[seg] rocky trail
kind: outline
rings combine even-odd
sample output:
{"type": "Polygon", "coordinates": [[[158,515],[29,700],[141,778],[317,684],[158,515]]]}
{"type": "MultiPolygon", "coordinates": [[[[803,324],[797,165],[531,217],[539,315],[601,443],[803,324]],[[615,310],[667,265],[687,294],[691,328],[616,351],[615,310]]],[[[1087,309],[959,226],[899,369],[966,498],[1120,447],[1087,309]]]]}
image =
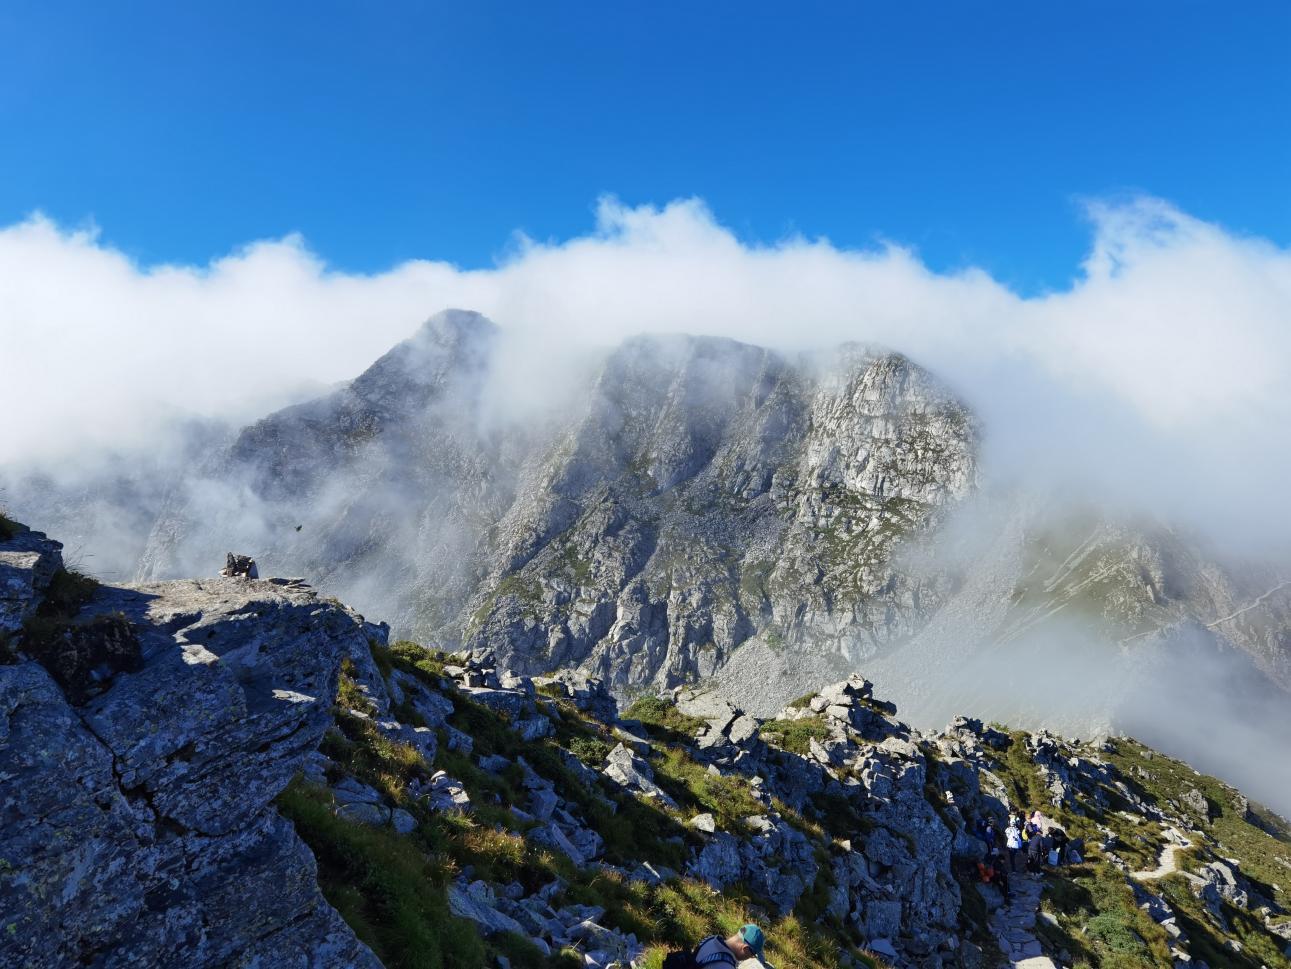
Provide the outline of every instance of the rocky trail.
{"type": "Polygon", "coordinates": [[[1034,933],[1044,880],[1025,872],[1012,875],[1010,880],[1011,896],[992,916],[991,927],[996,935],[1000,950],[1012,966],[1024,969],[1055,969],[1055,964],[1043,954],[1041,943],[1034,933]]]}
{"type": "Polygon", "coordinates": [[[1177,830],[1170,828],[1166,832],[1170,840],[1163,848],[1160,854],[1157,868],[1152,870],[1138,871],[1131,873],[1131,877],[1140,881],[1155,881],[1167,876],[1178,870],[1175,856],[1178,852],[1191,847],[1191,843],[1182,836],[1177,830]]]}

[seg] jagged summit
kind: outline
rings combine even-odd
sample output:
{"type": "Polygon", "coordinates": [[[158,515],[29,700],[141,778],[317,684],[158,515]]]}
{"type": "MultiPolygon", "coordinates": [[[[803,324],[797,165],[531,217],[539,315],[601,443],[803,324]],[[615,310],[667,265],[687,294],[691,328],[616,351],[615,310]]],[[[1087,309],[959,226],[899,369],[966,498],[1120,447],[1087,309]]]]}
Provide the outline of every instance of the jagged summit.
{"type": "Polygon", "coordinates": [[[432,315],[423,323],[414,339],[424,341],[429,340],[448,347],[483,338],[491,338],[499,332],[498,325],[477,311],[455,308],[447,308],[432,315]]]}
{"type": "MultiPolygon", "coordinates": [[[[273,570],[315,576],[323,587],[390,619],[396,630],[449,647],[490,648],[527,672],[578,663],[624,690],[711,677],[744,651],[743,668],[773,671],[770,709],[804,683],[885,658],[899,672],[908,646],[936,669],[1072,618],[1101,638],[1143,641],[1154,632],[1192,618],[1247,653],[1285,689],[1287,652],[1278,635],[1291,602],[1291,585],[1257,569],[1230,570],[1174,539],[1073,513],[1068,521],[1026,511],[1044,503],[1008,496],[981,516],[992,539],[969,560],[941,556],[941,532],[978,493],[979,432],[973,414],[935,377],[899,353],[853,343],[801,357],[722,338],[673,334],[636,336],[613,348],[584,376],[568,410],[542,420],[489,422],[490,367],[507,334],[479,314],[449,309],[333,394],[266,418],[243,431],[229,451],[176,486],[156,522],[139,575],[150,578],[191,573],[227,546],[250,549],[273,570]]],[[[904,681],[888,669],[884,678],[911,700],[930,691],[929,710],[943,702],[930,680],[904,681]]]]}
{"type": "Polygon", "coordinates": [[[357,397],[388,393],[387,383],[397,387],[410,381],[432,388],[455,376],[477,373],[487,364],[494,342],[501,332],[497,325],[480,314],[471,311],[447,309],[429,318],[415,334],[392,349],[355,380],[351,386],[357,397]]]}

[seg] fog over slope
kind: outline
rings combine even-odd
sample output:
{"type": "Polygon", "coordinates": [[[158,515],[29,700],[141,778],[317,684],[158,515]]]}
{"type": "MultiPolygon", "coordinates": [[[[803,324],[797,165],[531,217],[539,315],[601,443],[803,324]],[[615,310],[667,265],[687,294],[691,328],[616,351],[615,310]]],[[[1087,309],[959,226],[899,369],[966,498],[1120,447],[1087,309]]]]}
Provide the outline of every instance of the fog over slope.
{"type": "MultiPolygon", "coordinates": [[[[0,482],[19,517],[80,540],[89,568],[129,575],[144,544],[138,528],[159,509],[175,475],[201,467],[245,424],[357,375],[441,306],[470,306],[498,322],[504,331],[470,415],[481,436],[505,452],[509,441],[558,427],[609,350],[637,333],[723,336],[791,355],[854,341],[898,349],[947,384],[974,413],[982,429],[980,475],[997,504],[965,507],[960,518],[961,561],[943,540],[927,567],[956,574],[957,590],[928,627],[889,657],[864,657],[862,666],[918,719],[931,721],[956,708],[1076,726],[1105,713],[1168,748],[1172,736],[1208,768],[1241,781],[1261,775],[1257,793],[1289,809],[1291,785],[1277,750],[1291,738],[1284,693],[1262,693],[1288,643],[1283,600],[1274,593],[1291,558],[1291,523],[1283,512],[1291,390],[1291,253],[1193,219],[1155,199],[1089,206],[1093,234],[1089,256],[1066,291],[1023,298],[979,270],[933,274],[908,250],[890,244],[860,253],[797,237],[766,246],[742,243],[694,200],[639,210],[604,201],[589,235],[557,244],[520,239],[494,269],[466,271],[442,263],[412,262],[371,277],[332,272],[296,238],[257,243],[205,267],[140,267],[84,231],[68,232],[38,217],[0,231],[0,341],[9,362],[0,395],[6,413],[22,415],[0,439],[0,482]],[[1108,567],[1130,576],[1099,601],[1116,601],[1114,630],[1080,619],[1081,589],[1101,588],[1108,567]],[[1095,538],[1089,557],[1081,525],[1089,514],[1134,534],[1095,538]],[[49,495],[75,494],[81,481],[94,481],[96,493],[51,510],[49,495]],[[1255,675],[1255,650],[1238,651],[1236,641],[1267,644],[1270,658],[1255,675]],[[1014,497],[1025,494],[1040,505],[1019,523],[1014,497]],[[1173,589],[1164,577],[1187,576],[1188,590],[1173,589]],[[991,545],[1014,527],[1016,542],[991,545]]],[[[247,543],[263,533],[254,494],[220,485],[202,499],[241,517],[247,543]]],[[[735,651],[731,672],[767,656],[735,651]]],[[[800,677],[816,672],[795,653],[800,677]]]]}

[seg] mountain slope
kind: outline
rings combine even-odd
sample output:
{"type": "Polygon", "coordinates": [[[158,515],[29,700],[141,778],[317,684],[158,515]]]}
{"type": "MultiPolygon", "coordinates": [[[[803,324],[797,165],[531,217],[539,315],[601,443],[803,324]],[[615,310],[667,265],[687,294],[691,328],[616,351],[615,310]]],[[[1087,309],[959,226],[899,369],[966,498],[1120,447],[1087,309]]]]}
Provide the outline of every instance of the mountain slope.
{"type": "Polygon", "coordinates": [[[243,431],[233,446],[178,490],[152,532],[142,571],[146,577],[207,568],[229,547],[246,547],[274,571],[302,572],[421,637],[494,650],[522,670],[582,662],[621,685],[680,681],[715,671],[738,645],[758,632],[785,644],[825,638],[829,649],[861,657],[912,631],[941,592],[935,581],[914,582],[892,567],[892,549],[907,535],[926,527],[973,485],[975,432],[965,411],[928,374],[898,355],[845,347],[829,358],[791,358],[731,341],[688,337],[631,340],[606,357],[574,412],[559,422],[488,422],[482,401],[496,328],[476,315],[450,310],[334,395],[278,413],[243,431]]]}
{"type": "MultiPolygon", "coordinates": [[[[507,334],[476,314],[449,310],[348,384],[321,399],[268,416],[194,466],[168,496],[147,544],[143,578],[214,572],[227,550],[253,553],[266,571],[301,575],[423,641],[490,652],[528,674],[574,663],[606,679],[617,693],[714,677],[723,691],[761,687],[745,705],[764,715],[820,681],[845,676],[861,664],[921,727],[970,707],[1032,727],[1058,727],[1082,734],[1115,726],[1182,743],[1173,749],[1281,804],[1291,803],[1291,775],[1248,768],[1291,734],[1285,696],[1291,682],[1291,574],[1202,545],[1165,523],[1118,520],[1068,494],[1028,494],[979,468],[979,433],[971,414],[928,374],[900,355],[846,345],[824,355],[788,355],[727,340],[681,336],[636,338],[602,354],[584,371],[545,371],[545,360],[524,360],[530,380],[568,404],[532,413],[508,409],[507,334]],[[1199,719],[1175,699],[1221,683],[1199,702],[1210,716],[1199,719]]],[[[126,524],[139,515],[99,515],[126,524]]]]}
{"type": "Polygon", "coordinates": [[[33,966],[150,964],[459,967],[658,969],[664,953],[754,919],[768,929],[769,955],[781,969],[886,967],[1291,967],[1291,896],[1280,886],[1291,867],[1291,833],[1285,821],[1228,787],[1125,737],[1088,743],[995,728],[960,716],[942,731],[912,731],[859,675],[808,693],[764,721],[701,689],[647,692],[622,716],[604,683],[568,670],[537,679],[407,642],[386,645],[385,632],[291,580],[187,580],[120,588],[98,586],[58,569],[58,544],[7,522],[0,544],[0,738],[1,961],[33,966]],[[1070,837],[1076,853],[1010,875],[1011,900],[978,876],[986,848],[979,826],[1039,808],[1043,832],[1070,837]]]}

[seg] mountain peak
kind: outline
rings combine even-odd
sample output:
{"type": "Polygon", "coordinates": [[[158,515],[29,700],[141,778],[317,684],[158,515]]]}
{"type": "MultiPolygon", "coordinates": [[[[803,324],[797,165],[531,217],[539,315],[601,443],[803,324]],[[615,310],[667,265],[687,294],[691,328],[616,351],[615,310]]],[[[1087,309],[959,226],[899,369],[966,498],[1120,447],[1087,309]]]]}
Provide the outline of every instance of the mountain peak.
{"type": "Polygon", "coordinates": [[[476,311],[453,308],[447,308],[434,314],[425,321],[412,339],[416,342],[429,342],[448,347],[458,345],[464,341],[490,339],[494,337],[500,332],[500,328],[492,321],[476,311]]]}

